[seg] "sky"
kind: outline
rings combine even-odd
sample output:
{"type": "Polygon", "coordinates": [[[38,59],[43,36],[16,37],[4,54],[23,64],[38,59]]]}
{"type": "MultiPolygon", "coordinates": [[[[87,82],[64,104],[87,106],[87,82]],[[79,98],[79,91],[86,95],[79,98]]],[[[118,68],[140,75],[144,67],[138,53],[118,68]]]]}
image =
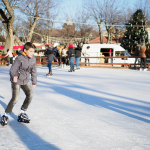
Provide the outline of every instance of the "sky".
{"type": "MultiPolygon", "coordinates": [[[[66,12],[67,14],[68,12],[68,16],[70,14],[71,16],[70,11],[75,10],[81,7],[84,1],[85,0],[63,0],[63,5],[66,12]]],[[[130,5],[128,6],[134,7],[134,5],[137,0],[123,0],[123,2],[126,2],[130,5]]]]}
{"type": "MultiPolygon", "coordinates": [[[[66,20],[68,16],[72,19],[70,20],[73,20],[75,16],[75,14],[77,11],[78,9],[79,11],[82,10],[83,6],[85,0],[62,0],[61,7],[62,13],[60,15],[59,20],[66,21],[66,20]]],[[[131,9],[135,7],[135,2],[140,0],[122,0],[124,5],[124,1],[125,2],[128,4],[131,9]]]]}

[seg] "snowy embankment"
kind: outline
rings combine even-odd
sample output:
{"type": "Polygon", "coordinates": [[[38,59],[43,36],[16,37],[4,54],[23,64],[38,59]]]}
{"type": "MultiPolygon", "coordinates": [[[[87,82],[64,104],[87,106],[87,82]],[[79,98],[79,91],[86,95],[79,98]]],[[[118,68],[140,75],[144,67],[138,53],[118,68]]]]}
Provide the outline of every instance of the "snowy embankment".
{"type": "MultiPolygon", "coordinates": [[[[68,69],[64,69],[56,67],[53,68],[53,77],[47,77],[45,75],[48,70],[46,67],[37,67],[38,75],[38,83],[36,88],[34,91],[34,97],[28,109],[27,113],[31,119],[31,124],[25,124],[17,122],[17,116],[19,112],[25,96],[21,89],[19,99],[13,110],[13,111],[9,119],[9,124],[6,126],[0,126],[0,149],[5,150],[32,150],[98,150],[150,150],[150,100],[149,96],[150,86],[150,71],[142,72],[134,70],[91,68],[83,68],[79,71],[68,73],[68,69]]],[[[9,67],[0,67],[0,116],[3,115],[5,109],[11,97],[11,85],[9,79],[9,67]]]]}

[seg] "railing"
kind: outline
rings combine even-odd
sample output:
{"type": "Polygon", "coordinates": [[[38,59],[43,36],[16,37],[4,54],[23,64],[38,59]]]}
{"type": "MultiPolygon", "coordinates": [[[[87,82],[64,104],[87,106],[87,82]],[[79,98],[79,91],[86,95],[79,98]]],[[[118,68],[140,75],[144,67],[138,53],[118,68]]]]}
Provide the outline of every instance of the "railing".
{"type": "MultiPolygon", "coordinates": [[[[135,65],[133,66],[139,65],[141,64],[129,63],[89,63],[81,62],[78,64],[85,65],[115,65],[128,66],[135,65]]],[[[121,56],[123,57],[119,56],[113,57],[108,56],[106,57],[80,57],[84,59],[86,58],[89,59],[95,59],[93,58],[97,59],[95,58],[99,59],[103,58],[104,59],[112,59],[117,58],[115,59],[120,58],[124,59],[133,58],[141,58],[137,56],[132,57],[126,56],[121,56]]],[[[38,56],[36,58],[37,62],[35,63],[40,64],[47,64],[48,62],[46,61],[47,57],[43,56],[42,57],[38,56]]],[[[4,64],[4,65],[8,63],[8,61],[4,60],[1,60],[2,59],[4,58],[4,56],[0,56],[0,60],[0,65],[4,64]]],[[[58,62],[52,62],[52,64],[58,64],[58,62]]],[[[61,59],[63,57],[57,57],[57,58],[61,59]]],[[[150,64],[150,63],[145,64],[149,66],[150,64]]],[[[61,65],[63,62],[60,62],[61,65]]],[[[146,57],[149,58],[150,58],[150,57],[146,57]]]]}
{"type": "MultiPolygon", "coordinates": [[[[135,63],[137,64],[133,63],[89,63],[81,62],[78,64],[85,65],[89,65],[87,64],[91,65],[89,64],[94,65],[119,65],[126,66],[137,65],[141,65],[139,64],[135,63]]],[[[107,56],[108,57],[80,57],[83,58],[91,59],[94,58],[92,59],[97,58],[98,59],[102,58],[106,59],[110,59],[113,58],[111,59],[117,58],[115,59],[120,58],[124,59],[133,58],[139,58],[141,57],[133,56],[135,57],[124,56],[120,57],[122,56],[111,57],[107,56]]],[[[46,62],[46,58],[48,57],[36,57],[37,61],[37,64],[45,64],[49,62],[46,62]],[[41,62],[37,60],[40,59],[45,59],[45,61],[41,62]]],[[[54,62],[51,64],[56,64],[59,62],[54,62]]],[[[150,63],[147,63],[147,65],[150,65],[150,63]]],[[[61,57],[56,57],[59,58],[63,58],[61,57]]],[[[150,58],[149,56],[148,58],[150,58]]],[[[61,63],[62,65],[62,62],[61,63]]]]}
{"type": "MultiPolygon", "coordinates": [[[[4,64],[5,66],[6,64],[7,63],[9,62],[7,60],[3,60],[4,56],[0,56],[0,65],[4,64]]],[[[6,57],[6,59],[7,59],[7,58],[6,57]]]]}

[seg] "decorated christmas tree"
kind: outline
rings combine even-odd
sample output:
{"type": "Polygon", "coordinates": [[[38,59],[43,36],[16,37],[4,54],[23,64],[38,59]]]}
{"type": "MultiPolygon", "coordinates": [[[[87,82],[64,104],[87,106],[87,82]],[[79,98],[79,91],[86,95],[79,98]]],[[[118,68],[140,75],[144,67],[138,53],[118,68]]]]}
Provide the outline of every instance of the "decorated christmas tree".
{"type": "Polygon", "coordinates": [[[146,30],[146,19],[141,9],[139,9],[131,16],[129,21],[127,25],[126,23],[126,33],[125,31],[124,36],[122,40],[121,46],[125,48],[128,52],[134,52],[138,44],[145,43],[143,44],[148,45],[148,32],[146,30]]]}

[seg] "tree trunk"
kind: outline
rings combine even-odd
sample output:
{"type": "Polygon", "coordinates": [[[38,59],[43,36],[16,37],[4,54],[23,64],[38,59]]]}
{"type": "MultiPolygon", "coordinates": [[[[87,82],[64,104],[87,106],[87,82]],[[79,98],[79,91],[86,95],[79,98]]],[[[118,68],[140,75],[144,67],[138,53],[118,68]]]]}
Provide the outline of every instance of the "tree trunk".
{"type": "Polygon", "coordinates": [[[20,46],[24,44],[24,43],[21,42],[18,36],[18,35],[15,34],[14,39],[15,43],[16,43],[20,46]]]}
{"type": "Polygon", "coordinates": [[[33,33],[34,30],[38,20],[39,20],[39,17],[36,17],[34,21],[29,30],[29,33],[27,37],[27,42],[31,42],[33,33]]]}
{"type": "Polygon", "coordinates": [[[3,49],[6,54],[7,50],[8,49],[12,51],[13,50],[14,40],[14,36],[13,31],[14,33],[13,25],[12,21],[8,20],[10,21],[6,24],[8,25],[5,25],[5,27],[7,35],[5,44],[3,49]]]}
{"type": "Polygon", "coordinates": [[[112,36],[113,26],[110,26],[110,32],[109,30],[110,34],[110,42],[112,45],[112,36]]]}
{"type": "Polygon", "coordinates": [[[100,44],[103,44],[103,35],[102,31],[101,26],[103,22],[102,21],[99,25],[98,23],[99,30],[100,40],[100,44]]]}
{"type": "Polygon", "coordinates": [[[112,33],[110,33],[110,44],[112,44],[112,33]]]}
{"type": "Polygon", "coordinates": [[[110,35],[109,30],[107,30],[108,34],[107,44],[109,44],[110,40],[110,35]]]}

